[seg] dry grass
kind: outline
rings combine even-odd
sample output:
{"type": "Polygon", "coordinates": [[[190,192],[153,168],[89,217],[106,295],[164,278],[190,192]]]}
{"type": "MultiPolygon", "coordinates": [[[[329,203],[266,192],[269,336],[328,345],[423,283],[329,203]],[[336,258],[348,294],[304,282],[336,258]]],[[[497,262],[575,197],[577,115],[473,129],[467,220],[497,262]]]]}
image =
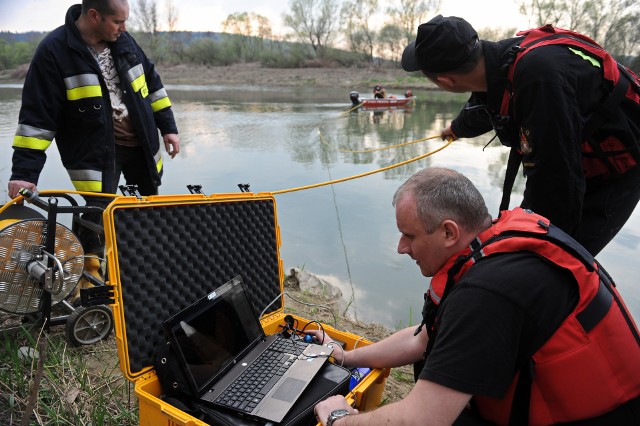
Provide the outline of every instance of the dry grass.
{"type": "MultiPolygon", "coordinates": [[[[63,326],[50,328],[49,333],[44,333],[37,327],[23,328],[16,333],[0,333],[0,425],[138,425],[138,406],[132,384],[127,381],[120,370],[116,345],[113,337],[94,345],[73,348],[65,340],[63,326]],[[18,354],[21,347],[36,348],[39,352],[39,357],[31,359],[21,359],[18,354]]],[[[390,330],[378,324],[367,324],[356,322],[339,315],[342,308],[338,301],[328,299],[321,295],[302,292],[288,281],[285,291],[292,296],[285,299],[286,312],[298,315],[304,318],[334,325],[334,316],[331,311],[336,313],[337,328],[376,342],[390,334],[390,330]],[[331,310],[317,306],[326,306],[331,310]]],[[[391,370],[382,398],[383,403],[390,403],[403,398],[413,386],[412,370],[408,367],[391,370]]],[[[16,319],[0,315],[0,326],[5,327],[16,319]]]]}

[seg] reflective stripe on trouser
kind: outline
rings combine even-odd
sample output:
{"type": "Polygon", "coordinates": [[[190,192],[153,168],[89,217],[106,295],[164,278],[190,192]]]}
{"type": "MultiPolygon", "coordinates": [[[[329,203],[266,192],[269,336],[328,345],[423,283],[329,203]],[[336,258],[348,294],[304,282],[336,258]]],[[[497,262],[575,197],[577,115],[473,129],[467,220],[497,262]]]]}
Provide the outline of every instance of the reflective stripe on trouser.
{"type": "Polygon", "coordinates": [[[154,156],[155,166],[156,164],[156,169],[159,174],[161,173],[163,167],[163,163],[162,156],[160,152],[160,150],[158,150],[154,156]]]}
{"type": "Polygon", "coordinates": [[[95,192],[102,192],[102,172],[93,170],[68,170],[69,175],[74,186],[76,190],[80,191],[95,192]]]}
{"type": "Polygon", "coordinates": [[[24,124],[19,124],[13,141],[13,147],[33,149],[36,150],[45,151],[50,145],[55,135],[54,131],[39,128],[24,124]]]}

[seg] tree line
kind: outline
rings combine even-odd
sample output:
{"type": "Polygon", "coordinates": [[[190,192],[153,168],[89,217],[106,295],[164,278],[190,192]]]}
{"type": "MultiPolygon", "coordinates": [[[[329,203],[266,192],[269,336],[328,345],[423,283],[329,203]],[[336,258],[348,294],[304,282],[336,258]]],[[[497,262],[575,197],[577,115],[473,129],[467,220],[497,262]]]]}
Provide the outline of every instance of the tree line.
{"type": "MultiPolygon", "coordinates": [[[[180,18],[179,10],[173,0],[130,0],[131,14],[128,27],[146,52],[157,63],[168,64],[189,63],[205,65],[225,65],[241,62],[260,62],[263,66],[274,67],[331,66],[398,66],[403,49],[415,36],[417,26],[439,13],[442,0],[289,0],[289,9],[281,16],[285,34],[277,34],[268,18],[253,12],[235,12],[221,22],[222,33],[195,33],[175,30],[180,18]]],[[[510,0],[517,2],[521,14],[528,18],[531,27],[547,24],[574,30],[590,36],[604,47],[619,61],[636,71],[640,71],[639,47],[640,27],[636,23],[640,17],[640,3],[636,0],[510,0]]],[[[38,36],[26,41],[13,41],[0,32],[0,68],[5,69],[29,62],[39,40],[38,36]]],[[[481,39],[496,40],[513,36],[519,28],[478,28],[481,39]]]]}

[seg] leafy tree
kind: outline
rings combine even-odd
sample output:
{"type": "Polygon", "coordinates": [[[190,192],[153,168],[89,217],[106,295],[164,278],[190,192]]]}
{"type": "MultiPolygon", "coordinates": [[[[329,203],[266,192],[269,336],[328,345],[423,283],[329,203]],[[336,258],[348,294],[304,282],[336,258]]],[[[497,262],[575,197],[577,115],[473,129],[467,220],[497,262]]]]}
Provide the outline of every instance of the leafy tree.
{"type": "Polygon", "coordinates": [[[146,52],[148,56],[152,57],[157,59],[162,51],[159,47],[159,41],[157,35],[159,24],[156,0],[136,0],[131,12],[130,20],[129,21],[131,25],[136,32],[136,38],[146,52]]]}
{"type": "Polygon", "coordinates": [[[323,57],[326,48],[330,45],[337,33],[336,25],[339,8],[339,0],[290,0],[290,14],[284,14],[283,17],[284,24],[293,30],[297,38],[304,42],[309,44],[317,57],[323,57]]]}
{"type": "Polygon", "coordinates": [[[378,0],[346,0],[343,6],[341,13],[342,18],[345,23],[345,31],[351,50],[355,52],[363,53],[369,61],[373,61],[373,53],[376,34],[374,30],[369,26],[369,22],[378,9],[378,0]]]}
{"type": "Polygon", "coordinates": [[[548,24],[577,31],[589,36],[598,42],[614,56],[620,60],[624,58],[633,59],[638,53],[638,43],[640,32],[637,23],[640,16],[640,2],[632,0],[527,0],[520,3],[520,11],[531,19],[535,26],[548,24]]]}
{"type": "Polygon", "coordinates": [[[0,38],[0,69],[11,69],[21,65],[30,63],[38,43],[38,41],[10,41],[0,38]]]}
{"type": "Polygon", "coordinates": [[[135,29],[143,33],[154,34],[158,31],[158,20],[157,5],[155,0],[136,0],[130,19],[130,22],[135,29]]]}
{"type": "Polygon", "coordinates": [[[383,56],[390,58],[396,63],[399,63],[403,50],[406,45],[406,38],[404,30],[396,24],[387,24],[378,32],[378,42],[380,46],[380,50],[383,56]]]}
{"type": "Polygon", "coordinates": [[[389,7],[387,11],[390,17],[390,21],[398,25],[403,31],[407,42],[414,41],[418,25],[423,22],[429,17],[437,12],[440,8],[441,0],[397,0],[398,3],[389,7]]]}
{"type": "Polygon", "coordinates": [[[185,50],[185,58],[191,63],[202,65],[210,65],[214,66],[219,65],[228,65],[232,64],[238,60],[233,51],[232,47],[227,42],[218,42],[210,38],[200,38],[189,45],[185,50]]]}
{"type": "Polygon", "coordinates": [[[237,45],[240,56],[247,60],[254,60],[258,58],[261,52],[265,47],[266,40],[272,39],[272,31],[269,19],[261,15],[251,12],[240,12],[229,15],[222,24],[224,31],[234,35],[233,40],[237,45]]]}
{"type": "Polygon", "coordinates": [[[523,1],[520,5],[520,12],[527,17],[538,26],[550,23],[555,25],[560,22],[567,6],[567,0],[529,0],[523,1]]]}
{"type": "Polygon", "coordinates": [[[179,13],[173,1],[174,0],[166,0],[165,5],[165,9],[167,17],[167,26],[169,32],[173,32],[177,24],[179,17],[179,13]]]}
{"type": "Polygon", "coordinates": [[[497,41],[508,38],[514,37],[517,31],[525,29],[523,28],[497,28],[485,27],[477,30],[480,39],[493,41],[497,41]]]}
{"type": "Polygon", "coordinates": [[[165,43],[168,49],[167,54],[169,61],[182,62],[184,58],[184,43],[177,37],[173,35],[179,19],[179,12],[175,5],[173,0],[166,0],[165,5],[166,21],[168,30],[168,34],[162,36],[166,39],[165,43]]]}

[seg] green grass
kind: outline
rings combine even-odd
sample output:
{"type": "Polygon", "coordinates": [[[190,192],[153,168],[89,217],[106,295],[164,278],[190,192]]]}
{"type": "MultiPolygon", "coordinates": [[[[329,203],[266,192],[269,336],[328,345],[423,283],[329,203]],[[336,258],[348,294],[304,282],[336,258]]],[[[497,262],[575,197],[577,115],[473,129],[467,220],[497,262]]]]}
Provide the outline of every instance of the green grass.
{"type": "Polygon", "coordinates": [[[404,371],[398,368],[392,368],[390,374],[396,381],[405,383],[409,383],[413,384],[414,382],[414,378],[412,372],[408,371],[404,371]]]}
{"type": "Polygon", "coordinates": [[[98,344],[76,348],[68,345],[64,338],[64,333],[58,332],[42,333],[37,329],[24,329],[13,335],[5,334],[0,335],[0,424],[19,425],[138,425],[138,411],[137,400],[132,391],[132,384],[124,378],[118,367],[116,347],[112,337],[98,344]],[[18,354],[20,347],[37,348],[40,357],[32,359],[21,359],[18,354]]]}

